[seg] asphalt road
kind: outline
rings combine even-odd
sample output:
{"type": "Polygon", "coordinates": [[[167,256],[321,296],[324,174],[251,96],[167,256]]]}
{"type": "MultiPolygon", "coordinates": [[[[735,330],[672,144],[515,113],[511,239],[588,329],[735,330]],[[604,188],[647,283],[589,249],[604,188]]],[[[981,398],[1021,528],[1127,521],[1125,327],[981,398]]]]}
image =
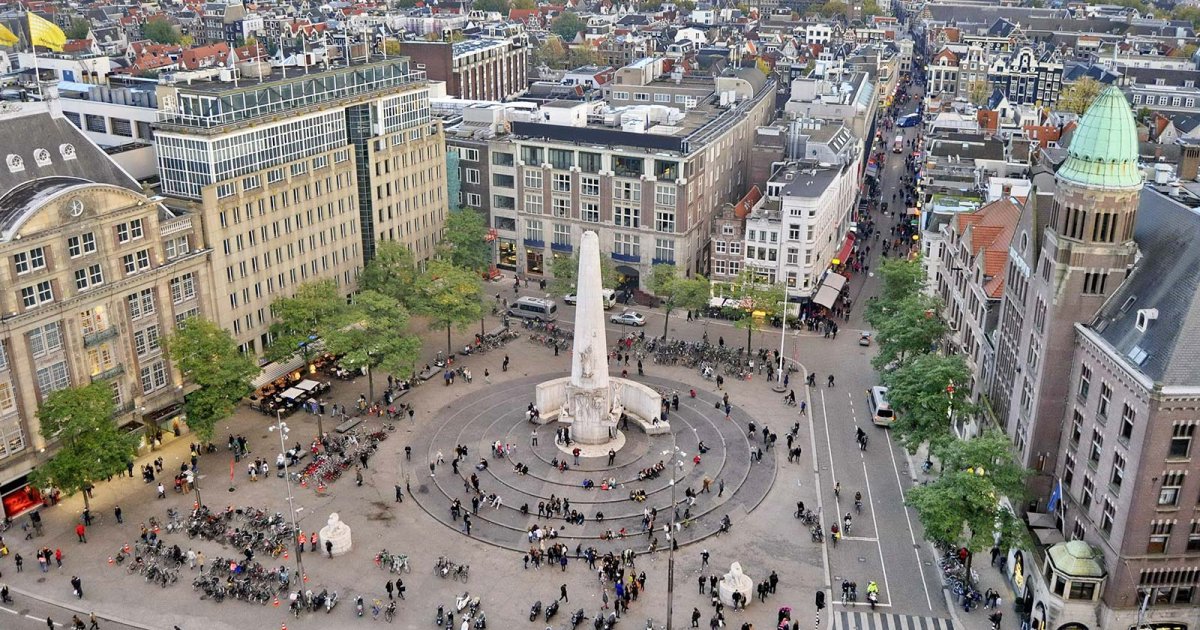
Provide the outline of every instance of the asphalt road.
{"type": "MultiPolygon", "coordinates": [[[[70,628],[73,615],[78,615],[86,624],[88,615],[77,610],[70,610],[20,594],[12,593],[13,603],[0,605],[0,628],[15,630],[46,630],[48,618],[54,621],[55,627],[70,628]]],[[[134,630],[133,627],[101,619],[99,625],[102,630],[134,630]]],[[[86,609],[86,601],[80,601],[80,609],[86,609]]]]}

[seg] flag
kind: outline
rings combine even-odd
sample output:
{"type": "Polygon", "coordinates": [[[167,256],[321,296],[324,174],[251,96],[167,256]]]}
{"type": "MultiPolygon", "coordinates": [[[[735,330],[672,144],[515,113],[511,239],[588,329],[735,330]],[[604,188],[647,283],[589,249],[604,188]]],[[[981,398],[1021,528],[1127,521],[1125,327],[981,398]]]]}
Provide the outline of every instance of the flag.
{"type": "Polygon", "coordinates": [[[1053,491],[1052,492],[1048,504],[1048,509],[1051,513],[1055,512],[1062,495],[1062,489],[1061,480],[1058,480],[1053,491]]]}
{"type": "Polygon", "coordinates": [[[19,41],[18,37],[9,29],[1,23],[0,26],[0,45],[15,46],[19,41]]]}
{"type": "Polygon", "coordinates": [[[53,23],[30,12],[28,16],[31,44],[35,46],[41,46],[58,52],[62,52],[67,39],[65,33],[53,23]]]}

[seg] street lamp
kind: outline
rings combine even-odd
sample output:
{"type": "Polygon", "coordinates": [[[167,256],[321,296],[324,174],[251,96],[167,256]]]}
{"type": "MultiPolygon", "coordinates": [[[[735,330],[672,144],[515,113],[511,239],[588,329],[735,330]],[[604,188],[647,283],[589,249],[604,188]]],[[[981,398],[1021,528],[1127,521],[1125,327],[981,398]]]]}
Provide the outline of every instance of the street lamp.
{"type": "Polygon", "coordinates": [[[778,374],[776,379],[778,384],[776,391],[783,391],[784,387],[783,382],[785,375],[785,360],[784,356],[787,325],[788,308],[789,304],[787,287],[785,285],[784,290],[785,294],[782,303],[783,305],[781,319],[781,337],[779,353],[779,357],[778,374]]]}
{"type": "Polygon", "coordinates": [[[676,470],[683,467],[686,454],[681,451],[677,445],[673,443],[671,449],[662,451],[663,455],[674,455],[671,467],[671,477],[670,481],[671,493],[671,511],[670,534],[668,538],[668,593],[666,625],[666,630],[672,630],[673,624],[674,576],[674,552],[676,544],[675,536],[677,528],[676,481],[676,470]]]}
{"type": "MultiPolygon", "coordinates": [[[[293,527],[293,535],[298,534],[299,530],[296,518],[296,512],[288,462],[288,457],[284,456],[284,472],[291,523],[293,527]]],[[[281,453],[286,453],[286,441],[289,429],[288,425],[282,421],[281,410],[276,410],[277,421],[275,425],[268,427],[268,431],[277,432],[280,438],[281,448],[281,453]]],[[[297,591],[303,600],[303,589],[304,575],[301,550],[297,547],[296,560],[299,584],[297,591]]]]}

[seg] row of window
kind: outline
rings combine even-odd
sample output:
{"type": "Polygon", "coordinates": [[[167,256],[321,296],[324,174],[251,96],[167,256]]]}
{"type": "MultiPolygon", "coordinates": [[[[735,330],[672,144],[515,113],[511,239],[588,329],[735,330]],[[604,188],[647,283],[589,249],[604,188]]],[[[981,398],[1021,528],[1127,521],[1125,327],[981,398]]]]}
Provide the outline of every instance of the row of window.
{"type": "Polygon", "coordinates": [[[1133,94],[1133,101],[1135,105],[1139,105],[1143,104],[1148,105],[1170,106],[1177,107],[1184,106],[1188,108],[1192,108],[1196,106],[1196,99],[1192,97],[1166,96],[1158,96],[1150,94],[1145,95],[1137,93],[1133,94]]]}

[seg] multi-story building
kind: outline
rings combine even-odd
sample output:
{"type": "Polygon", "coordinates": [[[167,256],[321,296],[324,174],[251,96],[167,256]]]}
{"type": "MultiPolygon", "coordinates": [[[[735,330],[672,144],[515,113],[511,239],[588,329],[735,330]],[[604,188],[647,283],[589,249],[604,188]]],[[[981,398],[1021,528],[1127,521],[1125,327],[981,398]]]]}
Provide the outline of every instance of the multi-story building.
{"type": "Polygon", "coordinates": [[[54,446],[41,436],[36,410],[52,391],[101,381],[111,386],[117,410],[116,422],[128,430],[157,434],[160,427],[168,432],[179,419],[182,385],[161,346],[178,322],[195,315],[211,316],[207,245],[191,215],[149,195],[63,116],[54,85],[44,85],[47,102],[6,106],[0,113],[0,143],[6,154],[0,173],[0,260],[0,366],[0,514],[12,518],[36,505],[36,494],[27,490],[26,474],[53,452],[54,446]]]}
{"type": "Polygon", "coordinates": [[[377,240],[393,240],[404,244],[422,261],[434,253],[447,210],[445,142],[440,122],[430,116],[429,87],[422,72],[413,70],[407,57],[396,57],[305,73],[275,69],[261,79],[238,80],[227,70],[174,74],[159,86],[160,119],[154,133],[163,193],[203,217],[207,240],[213,245],[213,291],[219,305],[217,321],[232,332],[244,351],[256,353],[269,343],[269,302],[306,281],[331,278],[347,293],[353,289],[358,270],[373,257],[377,240]]]}
{"type": "MultiPolygon", "coordinates": [[[[507,125],[494,125],[498,134],[489,142],[490,212],[502,263],[516,253],[517,272],[544,275],[551,257],[569,255],[583,230],[595,230],[629,286],[636,287],[655,263],[676,264],[683,273],[709,274],[709,234],[712,215],[726,203],[736,200],[745,190],[747,157],[755,128],[771,119],[773,83],[756,69],[744,69],[711,78],[706,96],[682,97],[676,110],[673,82],[662,76],[646,83],[613,84],[614,91],[646,92],[646,100],[619,108],[600,101],[549,101],[536,110],[506,108],[507,125]],[[670,106],[659,99],[670,95],[670,106]]],[[[465,171],[477,166],[461,161],[465,182],[476,176],[465,171]]],[[[462,132],[463,125],[453,130],[452,136],[462,132]]]]}
{"type": "Polygon", "coordinates": [[[400,42],[400,53],[410,56],[416,69],[424,71],[429,79],[446,82],[446,90],[449,95],[468,100],[507,100],[523,94],[527,88],[527,70],[528,49],[523,32],[516,36],[500,38],[479,38],[456,42],[411,40],[400,42]]]}
{"type": "Polygon", "coordinates": [[[1027,105],[1046,106],[1056,103],[1062,87],[1063,65],[1062,59],[1058,52],[1053,50],[1038,53],[1028,46],[1023,46],[1011,53],[994,56],[987,73],[987,79],[993,88],[1001,90],[1010,102],[1017,105],[1027,105]]]}
{"type": "Polygon", "coordinates": [[[1200,102],[1200,89],[1193,85],[1185,87],[1162,85],[1133,84],[1125,88],[1135,108],[1141,109],[1143,107],[1170,115],[1194,115],[1197,106],[1200,102]]]}

